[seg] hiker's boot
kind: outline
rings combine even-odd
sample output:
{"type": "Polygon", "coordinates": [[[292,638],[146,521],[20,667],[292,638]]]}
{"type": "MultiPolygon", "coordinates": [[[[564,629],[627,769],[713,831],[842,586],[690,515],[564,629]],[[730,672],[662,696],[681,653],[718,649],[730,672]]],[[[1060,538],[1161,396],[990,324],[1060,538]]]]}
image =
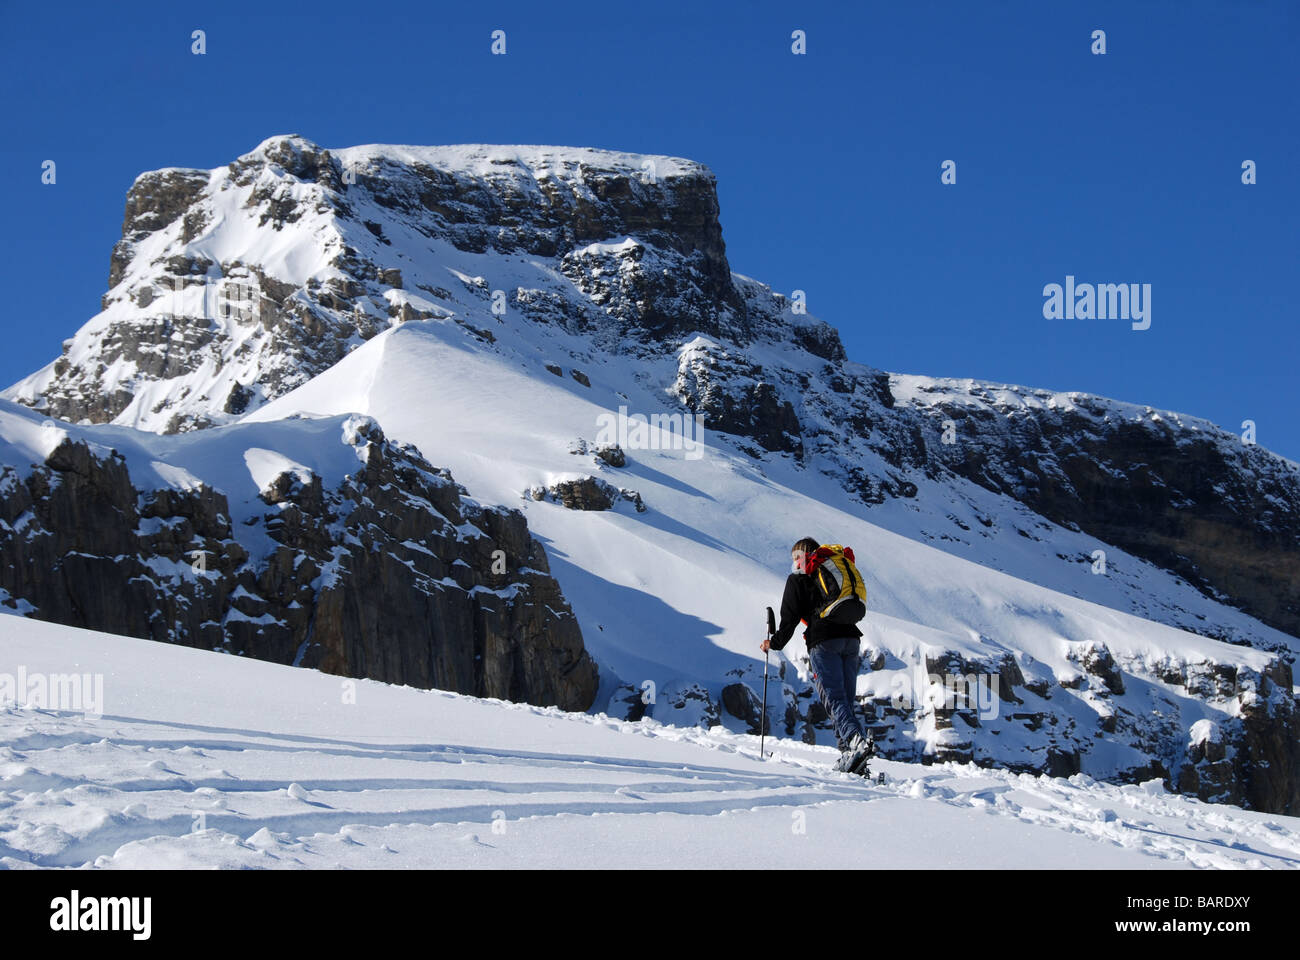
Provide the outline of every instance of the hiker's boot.
{"type": "Polygon", "coordinates": [[[858,759],[852,751],[847,749],[842,751],[837,761],[834,766],[834,770],[838,772],[850,772],[854,762],[858,759]]]}
{"type": "Polygon", "coordinates": [[[875,754],[875,743],[869,732],[865,737],[861,736],[855,736],[846,752],[847,760],[843,770],[869,777],[868,763],[875,754]]]}

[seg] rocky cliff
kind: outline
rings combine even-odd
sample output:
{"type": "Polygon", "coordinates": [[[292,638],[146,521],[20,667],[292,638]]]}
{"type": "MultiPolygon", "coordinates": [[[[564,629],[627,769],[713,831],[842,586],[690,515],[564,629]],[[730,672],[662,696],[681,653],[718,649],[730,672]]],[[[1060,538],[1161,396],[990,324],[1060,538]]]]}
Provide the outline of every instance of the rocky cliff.
{"type": "MultiPolygon", "coordinates": [[[[57,443],[40,462],[0,465],[0,595],[7,605],[39,619],[389,682],[582,710],[593,701],[598,676],[571,611],[548,569],[547,558],[519,511],[481,506],[413,449],[394,444],[367,417],[351,417],[251,431],[223,427],[177,448],[140,447],[127,436],[42,428],[57,443]],[[233,506],[226,492],[198,479],[186,466],[213,460],[248,462],[263,482],[256,496],[233,506]],[[328,476],[282,456],[287,434],[309,429],[308,444],[334,444],[355,454],[355,468],[328,476]],[[133,480],[131,463],[147,474],[149,465],[178,482],[164,485],[133,480]],[[128,453],[102,446],[114,441],[128,453]]],[[[7,436],[18,418],[11,413],[2,425],[7,436]]]]}

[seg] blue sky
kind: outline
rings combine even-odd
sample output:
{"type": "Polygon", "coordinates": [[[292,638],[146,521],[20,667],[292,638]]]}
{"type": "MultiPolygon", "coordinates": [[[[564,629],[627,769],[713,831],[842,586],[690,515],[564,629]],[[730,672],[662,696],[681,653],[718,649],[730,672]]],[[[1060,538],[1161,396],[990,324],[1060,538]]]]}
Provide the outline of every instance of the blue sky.
{"type": "Polygon", "coordinates": [[[56,357],[61,342],[98,310],[128,186],[140,171],[165,166],[218,167],[275,133],[299,133],[329,148],[364,143],[539,143],[590,146],[682,156],[708,163],[718,176],[724,236],[732,268],[783,291],[806,290],[810,312],[839,327],[851,358],[891,371],[974,378],[1093,393],[1202,416],[1238,433],[1243,419],[1255,420],[1260,445],[1300,460],[1300,420],[1296,418],[1300,156],[1298,123],[1300,3],[1026,2],[865,4],[759,3],[355,4],[321,0],[310,5],[0,5],[0,74],[6,106],[0,161],[6,229],[0,231],[0,263],[6,283],[0,380],[5,386],[56,357]],[[1070,274],[1080,282],[1152,284],[1151,328],[1136,332],[1124,320],[1044,320],[1042,288],[1070,274]],[[490,55],[490,33],[506,30],[507,56],[490,55]],[[207,54],[189,53],[193,29],[206,30],[207,54]],[[939,183],[944,160],[957,161],[957,185],[939,183]],[[1258,184],[1241,184],[1241,161],[1256,161],[1258,184]],[[807,55],[790,53],[795,28],[807,31],[807,55]],[[1094,29],[1106,30],[1107,54],[1090,53],[1094,29]],[[57,184],[41,184],[41,163],[56,160],[57,184]]]}

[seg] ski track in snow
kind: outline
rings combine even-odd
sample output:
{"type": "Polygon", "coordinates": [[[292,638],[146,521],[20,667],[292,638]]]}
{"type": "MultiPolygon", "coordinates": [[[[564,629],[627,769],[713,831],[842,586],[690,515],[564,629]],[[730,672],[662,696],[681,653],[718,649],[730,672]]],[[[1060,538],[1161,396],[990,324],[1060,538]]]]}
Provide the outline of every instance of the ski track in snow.
{"type": "Polygon", "coordinates": [[[0,702],[0,868],[767,868],[1300,868],[1300,820],[1167,794],[1158,782],[1119,786],[1077,775],[1065,781],[953,763],[929,766],[876,759],[871,766],[889,777],[884,785],[831,771],[835,748],[768,737],[769,758],[759,759],[759,738],[725,729],[673,726],[648,718],[639,722],[336,676],[246,658],[0,615],[0,692],[36,678],[96,677],[101,694],[78,710],[54,709],[54,700],[0,702]]]}
{"type": "MultiPolygon", "coordinates": [[[[831,851],[816,843],[818,811],[848,812],[866,832],[859,865],[874,865],[879,815],[889,806],[947,807],[1046,828],[1152,858],[1150,866],[1295,868],[1300,865],[1300,830],[1295,819],[1204,804],[1145,786],[1113,786],[1078,777],[1063,781],[954,764],[926,767],[879,761],[872,766],[890,777],[884,786],[828,771],[834,750],[769,739],[774,756],[758,761],[757,737],[525,708],[569,742],[567,725],[605,727],[630,735],[626,741],[673,741],[696,748],[690,762],[566,752],[289,734],[113,717],[89,718],[43,710],[12,709],[0,716],[0,863],[7,867],[234,866],[246,867],[618,865],[639,856],[650,866],[664,854],[665,838],[683,838],[713,830],[719,818],[765,812],[744,834],[771,838],[792,832],[793,811],[803,810],[810,842],[795,850],[804,863],[831,851]],[[584,833],[611,856],[565,848],[564,834],[584,833]],[[521,833],[516,857],[502,852],[521,833]],[[646,815],[672,824],[630,823],[646,815]]],[[[674,840],[665,844],[675,858],[657,865],[702,865],[674,840]]],[[[937,818],[927,809],[916,809],[914,825],[924,828],[937,818]]],[[[733,862],[743,865],[755,852],[741,844],[733,862]]],[[[839,826],[825,840],[842,840],[839,826]]]]}

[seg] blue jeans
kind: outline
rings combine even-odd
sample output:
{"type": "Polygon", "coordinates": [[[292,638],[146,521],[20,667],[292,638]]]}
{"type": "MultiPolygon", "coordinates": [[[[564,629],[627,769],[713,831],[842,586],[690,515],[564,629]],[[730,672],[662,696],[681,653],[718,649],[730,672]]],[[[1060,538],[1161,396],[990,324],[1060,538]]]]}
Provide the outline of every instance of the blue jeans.
{"type": "Polygon", "coordinates": [[[814,681],[820,697],[832,721],[840,750],[846,749],[855,736],[866,736],[854,709],[857,677],[860,664],[860,637],[846,637],[824,640],[814,645],[809,651],[814,681]]]}

